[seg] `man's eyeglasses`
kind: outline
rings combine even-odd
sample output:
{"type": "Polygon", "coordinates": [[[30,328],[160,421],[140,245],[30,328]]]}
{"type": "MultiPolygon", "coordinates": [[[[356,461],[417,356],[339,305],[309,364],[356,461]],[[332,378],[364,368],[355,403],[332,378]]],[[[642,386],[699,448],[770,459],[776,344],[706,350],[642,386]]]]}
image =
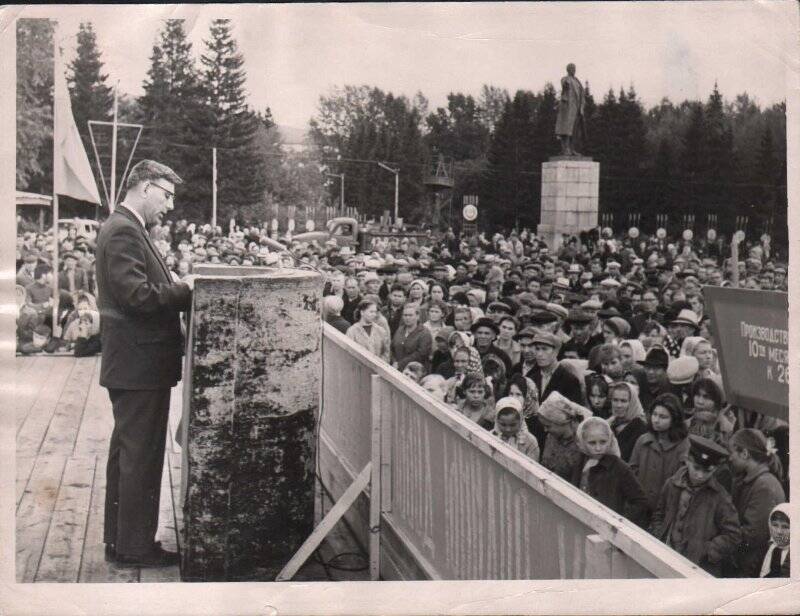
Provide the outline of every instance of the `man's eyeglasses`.
{"type": "Polygon", "coordinates": [[[167,199],[174,199],[174,192],[172,192],[163,187],[156,183],[151,181],[150,184],[162,190],[165,194],[167,199]]]}

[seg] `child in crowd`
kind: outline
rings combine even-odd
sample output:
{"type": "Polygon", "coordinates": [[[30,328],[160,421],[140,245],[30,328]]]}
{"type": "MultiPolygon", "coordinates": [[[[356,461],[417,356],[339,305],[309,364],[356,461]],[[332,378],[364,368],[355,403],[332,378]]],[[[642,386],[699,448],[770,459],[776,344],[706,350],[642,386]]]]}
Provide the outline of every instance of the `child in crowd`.
{"type": "Polygon", "coordinates": [[[652,517],[650,532],[678,552],[717,577],[722,574],[723,562],[730,558],[741,541],[741,530],[737,513],[730,496],[713,476],[716,468],[726,460],[728,452],[714,441],[695,435],[690,435],[690,449],[684,467],[668,480],[660,495],[658,505],[652,517]]]}
{"type": "Polygon", "coordinates": [[[622,360],[622,355],[618,346],[614,344],[608,343],[601,346],[599,352],[599,358],[602,368],[602,373],[606,376],[613,382],[621,381],[624,375],[625,369],[622,360]]]}
{"type": "Polygon", "coordinates": [[[441,375],[435,374],[430,374],[420,379],[420,386],[437,400],[444,401],[445,393],[445,379],[441,375]]]}
{"type": "Polygon", "coordinates": [[[607,420],[611,415],[609,393],[609,380],[606,376],[596,373],[590,373],[586,378],[586,386],[588,405],[593,415],[607,420]]]}
{"type": "Polygon", "coordinates": [[[455,348],[452,355],[453,375],[445,381],[445,401],[452,404],[457,403],[457,392],[464,380],[465,376],[469,373],[470,355],[469,349],[465,347],[455,348]]]}
{"type": "Polygon", "coordinates": [[[714,380],[704,377],[696,380],[692,386],[690,397],[692,406],[688,422],[689,433],[696,434],[715,441],[720,444],[725,445],[733,432],[737,418],[730,409],[724,408],[723,393],[714,380]]]}
{"type": "Polygon", "coordinates": [[[769,524],[770,540],[763,557],[758,577],[790,577],[790,503],[782,503],[775,506],[769,515],[769,524]]]}
{"type": "Polygon", "coordinates": [[[606,421],[597,417],[588,417],[578,427],[576,433],[576,441],[582,456],[572,470],[571,481],[582,490],[617,513],[642,526],[647,524],[647,500],[640,484],[627,464],[620,459],[618,446],[612,430],[606,421]]]}
{"type": "Polygon", "coordinates": [[[544,443],[546,437],[546,433],[543,425],[539,419],[538,414],[539,409],[538,390],[533,380],[518,373],[513,373],[509,378],[506,395],[517,398],[522,403],[523,411],[522,409],[523,417],[529,432],[537,441],[537,443],[544,443]]]}
{"type": "Polygon", "coordinates": [[[495,416],[494,401],[491,395],[491,388],[479,374],[471,373],[465,376],[461,384],[457,389],[457,396],[456,409],[470,420],[487,430],[493,430],[495,416]]]}
{"type": "Polygon", "coordinates": [[[415,361],[413,361],[408,363],[402,372],[404,376],[408,377],[416,383],[419,383],[423,376],[425,376],[425,370],[422,364],[415,361]]]}
{"type": "Polygon", "coordinates": [[[639,437],[647,431],[647,426],[644,420],[644,412],[638,396],[638,388],[628,382],[622,381],[609,386],[609,396],[611,403],[612,416],[609,421],[619,444],[620,456],[624,462],[629,462],[635,444],[639,437]]]}
{"type": "Polygon", "coordinates": [[[758,430],[748,428],[737,431],[731,438],[729,444],[731,466],[734,472],[733,488],[731,494],[742,530],[742,539],[735,555],[735,564],[736,574],[740,577],[758,577],[761,557],[767,547],[770,538],[768,522],[770,513],[775,505],[787,501],[780,481],[782,474],[781,464],[774,451],[769,447],[766,437],[758,430]]]}
{"type": "Polygon", "coordinates": [[[540,457],[540,450],[537,440],[528,432],[526,424],[523,418],[523,406],[520,400],[514,397],[507,396],[498,401],[495,408],[496,413],[494,427],[492,434],[521,453],[538,462],[540,457]]]}
{"type": "Polygon", "coordinates": [[[629,465],[643,488],[651,512],[655,510],[662,489],[666,481],[680,469],[689,450],[688,434],[684,420],[682,406],[679,399],[674,394],[666,393],[658,396],[652,406],[649,419],[648,432],[640,436],[633,449],[629,465]]]}

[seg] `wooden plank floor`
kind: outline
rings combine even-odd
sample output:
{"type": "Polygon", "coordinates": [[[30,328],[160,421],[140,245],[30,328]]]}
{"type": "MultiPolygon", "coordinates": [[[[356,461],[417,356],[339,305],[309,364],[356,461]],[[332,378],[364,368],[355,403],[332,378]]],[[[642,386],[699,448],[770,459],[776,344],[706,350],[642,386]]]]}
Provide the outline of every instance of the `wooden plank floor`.
{"type": "MultiPolygon", "coordinates": [[[[155,569],[120,567],[104,561],[103,518],[107,451],[114,420],[107,391],[98,385],[100,357],[82,358],[44,356],[16,357],[14,407],[17,435],[16,478],[16,577],[18,582],[178,582],[180,578],[178,567],[155,569]]],[[[182,513],[179,502],[181,473],[181,450],[173,438],[180,415],[183,383],[179,383],[172,393],[157,539],[168,549],[178,550],[182,513]]],[[[295,580],[368,580],[368,572],[343,572],[324,567],[313,557],[298,573],[295,580]]],[[[344,528],[337,528],[321,550],[323,560],[331,560],[335,552],[354,551],[353,544],[344,528]]]]}

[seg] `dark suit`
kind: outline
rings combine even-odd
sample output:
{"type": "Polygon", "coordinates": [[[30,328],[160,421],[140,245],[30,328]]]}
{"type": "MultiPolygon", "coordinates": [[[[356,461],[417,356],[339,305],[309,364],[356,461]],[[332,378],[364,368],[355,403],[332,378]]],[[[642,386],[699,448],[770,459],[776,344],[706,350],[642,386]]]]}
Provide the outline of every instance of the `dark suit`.
{"type": "Polygon", "coordinates": [[[530,370],[524,375],[533,380],[536,385],[539,392],[539,401],[541,405],[553,391],[557,391],[565,397],[575,403],[581,405],[585,404],[583,397],[580,380],[568,369],[562,365],[558,365],[543,391],[541,386],[542,382],[542,376],[541,369],[537,366],[530,370]]]}
{"type": "Polygon", "coordinates": [[[159,502],[170,394],[170,389],[180,380],[183,349],[179,313],[190,308],[191,291],[187,285],[173,282],[166,265],[136,216],[124,207],[119,207],[102,226],[97,242],[97,264],[98,306],[101,316],[102,354],[100,384],[109,390],[115,421],[108,455],[104,542],[115,545],[118,553],[132,556],[145,554],[152,549],[158,522],[159,502]]]}

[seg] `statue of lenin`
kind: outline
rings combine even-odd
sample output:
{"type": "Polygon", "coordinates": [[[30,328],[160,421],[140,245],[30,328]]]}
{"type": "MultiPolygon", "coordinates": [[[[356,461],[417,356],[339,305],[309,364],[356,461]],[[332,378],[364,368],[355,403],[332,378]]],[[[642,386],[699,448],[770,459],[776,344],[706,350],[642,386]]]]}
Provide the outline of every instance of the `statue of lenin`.
{"type": "Polygon", "coordinates": [[[562,90],[558,110],[555,132],[561,143],[563,156],[580,156],[578,152],[574,150],[573,146],[576,130],[579,126],[581,133],[585,134],[584,117],[584,107],[585,103],[584,90],[582,84],[575,76],[576,66],[571,62],[566,68],[568,74],[561,79],[562,90]]]}

